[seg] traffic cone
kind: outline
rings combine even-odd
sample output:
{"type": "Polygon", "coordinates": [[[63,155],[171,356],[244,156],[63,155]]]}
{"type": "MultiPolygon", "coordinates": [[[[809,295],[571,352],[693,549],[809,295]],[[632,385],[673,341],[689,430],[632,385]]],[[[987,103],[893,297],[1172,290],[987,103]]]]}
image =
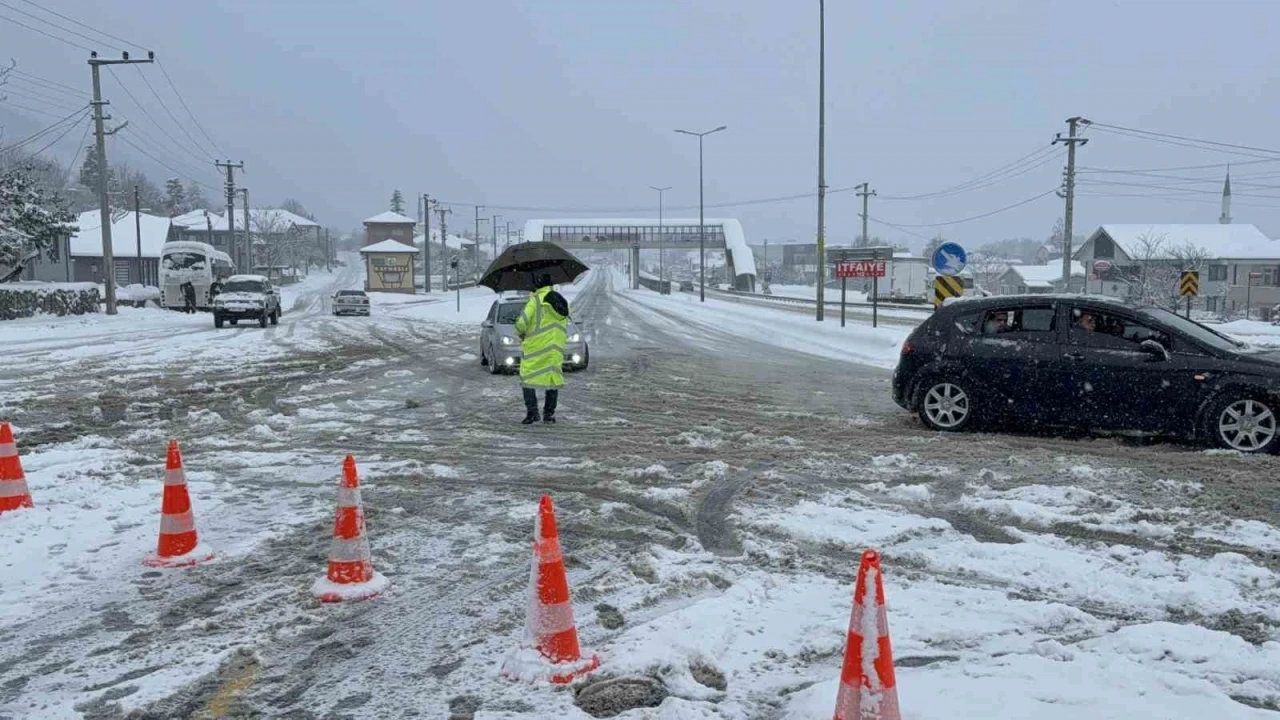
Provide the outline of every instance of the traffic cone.
{"type": "Polygon", "coordinates": [[[144,559],[144,564],[151,567],[173,568],[190,566],[212,559],[214,554],[210,548],[199,541],[186,482],[185,471],[180,450],[176,440],[171,440],[168,447],[164,483],[161,519],[157,552],[144,559]]]}
{"type": "Polygon", "coordinates": [[[835,720],[901,720],[888,627],[880,559],[876,551],[868,549],[863,553],[857,579],[844,663],[834,716],[835,720]],[[869,597],[870,586],[874,586],[874,599],[869,597]]]}
{"type": "Polygon", "coordinates": [[[361,500],[355,459],[349,454],[344,461],[342,478],[338,490],[335,523],[326,576],[320,578],[313,584],[312,593],[322,602],[336,602],[369,599],[381,593],[389,584],[387,578],[373,569],[368,541],[365,531],[365,521],[361,500]]]}
{"type": "Polygon", "coordinates": [[[526,628],[526,643],[535,650],[542,664],[551,663],[550,670],[529,672],[528,668],[519,667],[522,659],[518,651],[505,665],[503,675],[526,680],[530,675],[545,677],[555,684],[566,684],[595,670],[601,664],[598,656],[582,657],[552,502],[548,495],[541,498],[535,530],[529,604],[526,628]]]}
{"type": "Polygon", "coordinates": [[[16,443],[9,423],[4,421],[0,426],[0,513],[23,508],[33,508],[33,503],[17,451],[16,443]]]}

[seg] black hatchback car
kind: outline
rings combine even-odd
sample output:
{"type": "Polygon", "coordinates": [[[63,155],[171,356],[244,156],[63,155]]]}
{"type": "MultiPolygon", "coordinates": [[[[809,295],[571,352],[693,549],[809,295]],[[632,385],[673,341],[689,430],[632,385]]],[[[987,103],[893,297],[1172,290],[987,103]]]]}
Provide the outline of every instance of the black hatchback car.
{"type": "Polygon", "coordinates": [[[1229,449],[1252,453],[1276,451],[1280,444],[1280,352],[1256,349],[1164,309],[1132,306],[1095,296],[1061,295],[1025,295],[966,300],[946,305],[913,331],[905,343],[893,380],[893,396],[898,405],[916,413],[931,429],[957,431],[983,420],[1003,420],[1093,430],[1204,439],[1229,449]]]}

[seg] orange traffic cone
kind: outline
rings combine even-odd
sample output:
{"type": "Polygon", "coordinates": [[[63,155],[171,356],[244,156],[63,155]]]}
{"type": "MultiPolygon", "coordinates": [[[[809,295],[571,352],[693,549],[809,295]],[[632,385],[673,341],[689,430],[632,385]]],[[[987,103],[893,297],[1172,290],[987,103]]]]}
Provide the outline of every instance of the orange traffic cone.
{"type": "Polygon", "coordinates": [[[17,451],[16,443],[9,422],[2,422],[0,426],[0,513],[23,508],[33,508],[33,501],[27,486],[24,473],[17,451]]]}
{"type": "Polygon", "coordinates": [[[143,560],[146,566],[172,568],[191,566],[211,559],[215,556],[210,548],[199,541],[186,483],[185,470],[177,441],[171,439],[167,453],[160,528],[157,552],[143,560]]]}
{"type": "Polygon", "coordinates": [[[900,720],[900,715],[885,604],[885,598],[879,554],[869,549],[863,553],[857,579],[844,663],[834,716],[835,720],[900,720]],[[869,598],[870,587],[874,585],[874,599],[869,598]]]}
{"type": "Polygon", "coordinates": [[[526,629],[526,642],[540,657],[532,658],[518,650],[504,665],[503,674],[516,679],[545,678],[556,684],[566,684],[595,670],[601,664],[598,656],[582,657],[552,502],[549,496],[544,495],[540,502],[539,514],[535,523],[535,535],[529,605],[526,629]],[[553,666],[549,669],[527,666],[549,663],[553,666]]]}
{"type": "Polygon", "coordinates": [[[368,599],[381,593],[389,584],[387,578],[373,569],[368,540],[365,533],[365,522],[360,495],[355,459],[349,454],[344,461],[342,478],[338,490],[335,523],[326,576],[319,578],[312,587],[312,593],[322,602],[336,602],[368,599]]]}

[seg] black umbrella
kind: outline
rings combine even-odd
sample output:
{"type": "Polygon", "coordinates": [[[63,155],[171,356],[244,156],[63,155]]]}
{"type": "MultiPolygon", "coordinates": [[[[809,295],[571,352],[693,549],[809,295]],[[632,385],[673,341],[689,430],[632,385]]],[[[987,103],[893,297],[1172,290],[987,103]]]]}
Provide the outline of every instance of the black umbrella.
{"type": "Polygon", "coordinates": [[[553,284],[571,283],[580,275],[588,270],[587,266],[571,254],[555,244],[547,242],[529,242],[510,246],[492,262],[480,280],[480,284],[498,292],[509,291],[533,291],[537,289],[537,278],[547,274],[553,284]]]}

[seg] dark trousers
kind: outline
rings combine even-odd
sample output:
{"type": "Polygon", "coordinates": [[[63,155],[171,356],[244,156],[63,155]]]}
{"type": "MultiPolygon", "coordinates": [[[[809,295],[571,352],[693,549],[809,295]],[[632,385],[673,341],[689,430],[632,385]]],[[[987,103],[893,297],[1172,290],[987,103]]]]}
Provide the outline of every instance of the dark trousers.
{"type": "MultiPolygon", "coordinates": [[[[523,395],[527,411],[531,415],[537,415],[539,411],[537,391],[531,388],[523,388],[523,395]]],[[[545,391],[545,405],[544,416],[554,416],[557,407],[558,399],[558,389],[549,389],[545,391]]]]}

